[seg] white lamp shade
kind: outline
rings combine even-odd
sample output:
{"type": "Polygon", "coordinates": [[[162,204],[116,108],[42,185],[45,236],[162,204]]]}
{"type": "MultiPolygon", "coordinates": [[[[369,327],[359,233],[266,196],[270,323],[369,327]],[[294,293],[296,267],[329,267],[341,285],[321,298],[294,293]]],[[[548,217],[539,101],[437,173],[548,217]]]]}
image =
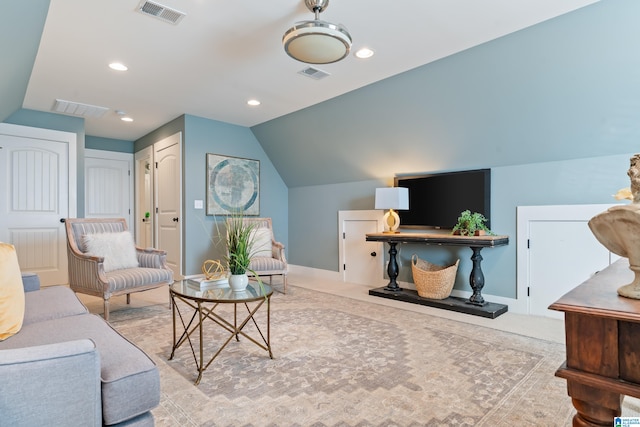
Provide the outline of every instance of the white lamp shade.
{"type": "Polygon", "coordinates": [[[409,197],[407,188],[399,187],[390,187],[386,188],[376,188],[375,199],[375,209],[386,209],[405,210],[409,209],[409,197]]]}

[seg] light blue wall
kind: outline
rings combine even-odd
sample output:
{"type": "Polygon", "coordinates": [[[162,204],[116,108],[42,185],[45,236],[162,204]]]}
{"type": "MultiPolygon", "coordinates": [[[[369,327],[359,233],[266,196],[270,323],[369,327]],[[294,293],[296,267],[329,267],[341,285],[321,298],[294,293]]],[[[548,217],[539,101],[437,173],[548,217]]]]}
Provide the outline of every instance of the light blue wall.
{"type": "Polygon", "coordinates": [[[122,140],[116,139],[99,137],[87,135],[85,138],[85,148],[88,149],[102,150],[109,151],[127,153],[134,153],[134,145],[133,141],[122,140]]]}
{"type": "Polygon", "coordinates": [[[0,1],[0,15],[2,19],[2,25],[0,25],[0,51],[2,55],[2,64],[0,68],[0,122],[4,120],[22,107],[32,68],[34,64],[49,7],[50,0],[8,1],[0,1]]]}
{"type": "MultiPolygon", "coordinates": [[[[515,297],[515,207],[521,205],[595,203],[612,203],[611,194],[628,184],[626,172],[630,155],[638,150],[640,138],[640,55],[636,54],[640,45],[640,2],[632,0],[604,0],[593,5],[277,119],[251,128],[290,188],[289,207],[290,263],[338,271],[337,211],[359,207],[373,209],[373,190],[379,181],[389,183],[394,175],[492,167],[492,226],[498,233],[511,235],[510,246],[485,250],[483,265],[487,276],[485,293],[508,297],[515,297]]],[[[469,249],[424,248],[407,245],[401,249],[402,268],[400,280],[410,280],[409,259],[416,251],[436,262],[462,258],[457,288],[468,289],[469,249]]]]}
{"type": "Polygon", "coordinates": [[[223,259],[222,247],[215,223],[224,219],[206,215],[206,210],[194,210],[194,200],[202,200],[206,202],[206,154],[210,153],[257,160],[260,160],[260,216],[272,218],[275,236],[277,240],[288,246],[288,231],[287,188],[270,161],[251,132],[248,128],[188,115],[185,115],[184,151],[184,215],[186,229],[184,235],[187,243],[185,247],[185,273],[199,273],[202,262],[207,259],[223,259]],[[213,238],[213,243],[207,238],[207,234],[213,238]]]}
{"type": "Polygon", "coordinates": [[[339,243],[338,236],[338,210],[352,210],[373,209],[375,188],[388,185],[384,181],[376,180],[368,180],[348,183],[303,187],[294,187],[289,189],[289,245],[291,249],[288,256],[288,260],[291,264],[333,271],[339,271],[338,247],[339,243]]]}
{"type": "Polygon", "coordinates": [[[206,201],[206,153],[260,160],[260,216],[271,217],[276,239],[288,246],[288,230],[287,189],[279,175],[253,135],[248,128],[189,115],[184,115],[135,142],[135,151],[139,150],[178,132],[183,132],[183,224],[184,247],[183,262],[185,274],[199,274],[202,262],[207,259],[222,259],[224,254],[218,233],[219,229],[224,230],[223,226],[215,224],[225,219],[206,215],[206,209],[194,209],[194,200],[206,201]]]}

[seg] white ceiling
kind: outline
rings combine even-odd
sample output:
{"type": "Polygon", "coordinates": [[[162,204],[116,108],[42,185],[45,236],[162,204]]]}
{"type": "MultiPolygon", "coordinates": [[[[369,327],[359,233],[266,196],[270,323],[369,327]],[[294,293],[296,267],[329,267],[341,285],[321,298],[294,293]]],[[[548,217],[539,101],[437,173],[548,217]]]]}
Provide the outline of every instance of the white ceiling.
{"type": "Polygon", "coordinates": [[[51,0],[48,16],[24,101],[24,108],[51,112],[56,99],[106,107],[110,109],[101,119],[86,118],[86,135],[129,140],[136,140],[182,114],[189,114],[244,126],[252,126],[309,106],[598,1],[596,0],[403,0],[374,2],[362,0],[333,0],[320,19],[345,25],[353,37],[353,50],[368,46],[377,53],[369,60],[360,60],[351,55],[339,63],[313,66],[331,74],[321,81],[297,74],[308,65],[293,60],[284,53],[281,43],[282,34],[297,21],[314,19],[302,0],[249,1],[245,0],[158,0],[160,4],[185,12],[187,16],[176,26],[137,12],[138,0],[89,1],[85,0],[51,0]],[[113,61],[125,62],[130,71],[116,72],[106,66],[113,61]],[[114,110],[122,110],[135,120],[131,123],[121,122],[114,110]],[[257,97],[262,103],[259,107],[248,107],[246,100],[257,97]]]}

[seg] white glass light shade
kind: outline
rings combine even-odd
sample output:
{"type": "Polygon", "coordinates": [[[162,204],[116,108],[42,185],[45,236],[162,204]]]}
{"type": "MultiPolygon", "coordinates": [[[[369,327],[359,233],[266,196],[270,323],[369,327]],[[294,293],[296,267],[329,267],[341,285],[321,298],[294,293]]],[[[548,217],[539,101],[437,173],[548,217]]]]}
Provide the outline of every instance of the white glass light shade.
{"type": "Polygon", "coordinates": [[[336,62],[344,58],[349,54],[352,42],[351,36],[346,29],[342,26],[319,20],[298,22],[285,33],[282,40],[284,48],[287,54],[293,58],[304,63],[319,64],[326,64],[336,62]]]}
{"type": "Polygon", "coordinates": [[[399,227],[400,221],[398,214],[393,210],[405,210],[409,208],[408,189],[400,187],[392,187],[388,188],[377,188],[375,196],[375,209],[389,209],[389,211],[385,214],[383,219],[386,233],[395,233],[399,227]]]}

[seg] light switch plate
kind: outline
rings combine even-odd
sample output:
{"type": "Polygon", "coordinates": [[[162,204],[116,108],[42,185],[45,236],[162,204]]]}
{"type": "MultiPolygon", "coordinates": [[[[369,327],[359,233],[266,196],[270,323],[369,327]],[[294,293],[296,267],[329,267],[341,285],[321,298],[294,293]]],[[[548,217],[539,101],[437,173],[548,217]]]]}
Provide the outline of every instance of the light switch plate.
{"type": "Polygon", "coordinates": [[[194,200],[194,209],[203,209],[204,205],[203,200],[194,200]]]}

